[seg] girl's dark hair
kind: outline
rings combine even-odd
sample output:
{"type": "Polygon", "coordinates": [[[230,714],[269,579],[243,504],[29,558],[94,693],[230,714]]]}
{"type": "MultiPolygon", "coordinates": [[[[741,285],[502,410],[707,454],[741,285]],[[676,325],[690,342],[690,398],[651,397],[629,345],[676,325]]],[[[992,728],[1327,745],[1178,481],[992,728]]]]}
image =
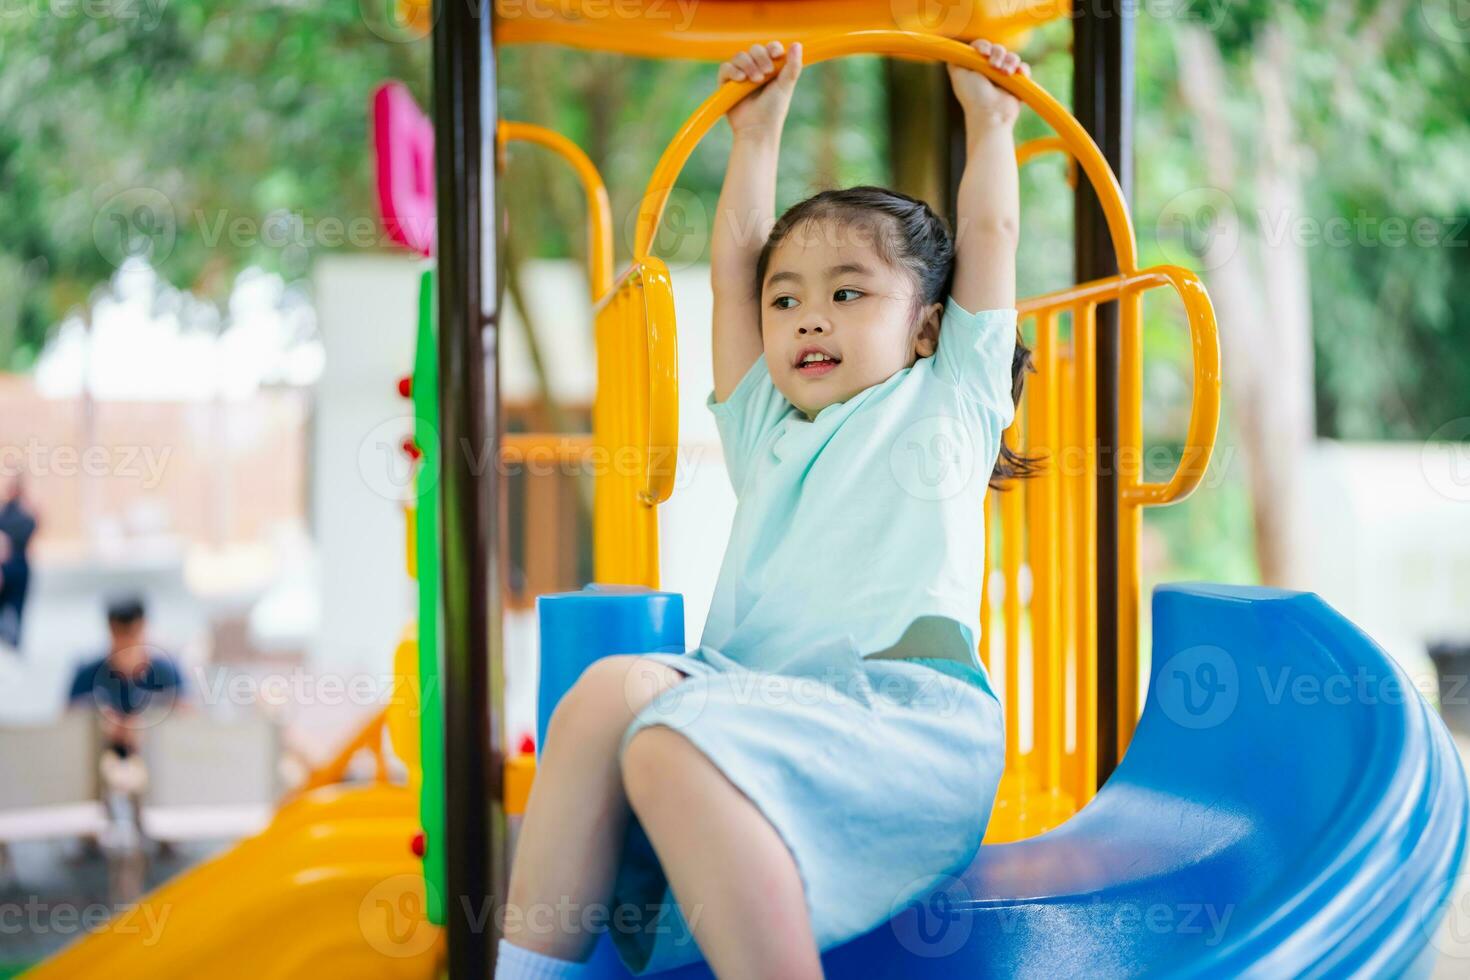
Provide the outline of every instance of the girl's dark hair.
{"type": "MultiPolygon", "coordinates": [[[[773,252],[790,234],[817,231],[824,227],[840,229],[850,240],[870,244],[884,262],[911,275],[916,285],[915,311],[929,305],[944,302],[951,292],[954,269],[954,243],[947,223],[924,202],[900,192],[868,185],[823,191],[789,208],[776,222],[758,257],[754,287],[759,298],[773,252]]],[[[994,489],[1005,489],[1005,482],[1036,475],[1042,458],[1020,454],[1003,442],[989,482],[994,489]]],[[[1013,402],[1019,409],[1026,374],[1035,370],[1030,348],[1025,345],[1018,330],[1011,368],[1013,402]]]]}

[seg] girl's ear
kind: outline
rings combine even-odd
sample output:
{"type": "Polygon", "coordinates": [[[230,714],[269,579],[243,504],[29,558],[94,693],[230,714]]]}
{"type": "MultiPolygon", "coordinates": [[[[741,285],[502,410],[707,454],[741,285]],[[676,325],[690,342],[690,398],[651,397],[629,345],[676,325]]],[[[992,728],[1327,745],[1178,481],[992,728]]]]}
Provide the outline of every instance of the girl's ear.
{"type": "Polygon", "coordinates": [[[915,339],[915,352],[918,357],[930,357],[936,352],[944,304],[934,303],[921,310],[919,326],[915,339]]]}

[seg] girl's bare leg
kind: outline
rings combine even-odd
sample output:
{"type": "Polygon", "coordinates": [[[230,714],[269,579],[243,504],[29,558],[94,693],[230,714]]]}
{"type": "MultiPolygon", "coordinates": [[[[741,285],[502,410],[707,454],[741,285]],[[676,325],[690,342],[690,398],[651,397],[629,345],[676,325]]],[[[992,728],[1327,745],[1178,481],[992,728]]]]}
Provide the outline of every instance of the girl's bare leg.
{"type": "Polygon", "coordinates": [[[584,911],[601,906],[607,913],[587,924],[607,926],[612,909],[608,908],[613,879],[629,812],[616,755],[622,736],[635,715],[659,693],[685,678],[678,670],[633,654],[604,657],[589,666],[563,697],[552,715],[513,858],[504,935],[512,944],[560,959],[580,962],[589,956],[599,933],[582,929],[584,911]]]}
{"type": "Polygon", "coordinates": [[[669,726],[653,725],[639,731],[629,742],[622,759],[624,790],[659,859],[685,917],[709,965],[721,980],[779,977],[794,980],[823,976],[798,869],[788,848],[759,809],[685,737],[669,726]]]}

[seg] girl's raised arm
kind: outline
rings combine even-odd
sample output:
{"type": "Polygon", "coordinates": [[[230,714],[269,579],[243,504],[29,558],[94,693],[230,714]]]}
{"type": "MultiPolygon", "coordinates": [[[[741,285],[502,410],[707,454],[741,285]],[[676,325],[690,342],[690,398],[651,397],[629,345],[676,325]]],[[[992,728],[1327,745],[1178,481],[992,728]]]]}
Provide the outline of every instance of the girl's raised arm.
{"type": "Polygon", "coordinates": [[[765,82],[726,114],[735,136],[714,220],[711,244],[711,283],[713,291],[713,365],[715,400],[723,403],[762,352],[759,299],[754,280],[759,253],[774,222],[776,175],[780,138],[792,94],[801,69],[801,45],[795,44],[787,55],[779,42],[753,46],[720,66],[718,80],[765,82]],[[785,54],[785,63],[778,70],[777,62],[785,54]]]}
{"type": "MultiPolygon", "coordinates": [[[[1015,307],[1016,250],[1019,236],[1019,182],[1012,128],[1019,112],[1019,101],[976,71],[950,66],[949,72],[954,91],[965,113],[967,158],[958,193],[955,272],[951,296],[968,312],[1015,307]]],[[[972,45],[1001,72],[1030,74],[1030,68],[1014,53],[982,39],[972,45]]]]}

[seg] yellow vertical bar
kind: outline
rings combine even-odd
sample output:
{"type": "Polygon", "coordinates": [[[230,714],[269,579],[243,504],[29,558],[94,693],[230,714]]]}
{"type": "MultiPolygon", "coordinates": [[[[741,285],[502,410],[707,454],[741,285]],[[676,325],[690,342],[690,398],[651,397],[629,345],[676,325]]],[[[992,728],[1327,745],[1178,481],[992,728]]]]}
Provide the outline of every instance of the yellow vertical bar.
{"type": "Polygon", "coordinates": [[[644,566],[641,583],[652,589],[660,588],[658,514],[657,506],[646,503],[642,495],[647,474],[651,472],[655,464],[666,466],[670,463],[649,455],[659,450],[651,444],[651,434],[654,428],[651,367],[651,328],[649,306],[641,291],[648,286],[640,287],[637,342],[639,370],[638,374],[639,426],[632,438],[639,451],[640,464],[630,483],[630,490],[641,521],[644,534],[643,553],[644,566]]]}
{"type": "Polygon", "coordinates": [[[1047,310],[1036,316],[1036,370],[1028,396],[1031,403],[1027,423],[1028,452],[1044,459],[1043,470],[1028,484],[1028,548],[1033,584],[1031,610],[1036,748],[1043,791],[1061,789],[1062,720],[1059,603],[1059,556],[1057,526],[1059,509],[1058,424],[1059,370],[1055,312],[1047,310]]]}
{"type": "Polygon", "coordinates": [[[992,530],[999,518],[998,506],[995,501],[996,494],[987,490],[982,506],[985,514],[982,551],[982,585],[979,610],[980,635],[978,639],[978,655],[988,674],[991,669],[991,611],[990,580],[992,568],[991,547],[994,537],[992,530]]]}
{"type": "Polygon", "coordinates": [[[625,384],[631,385],[629,428],[621,445],[632,447],[626,457],[637,461],[634,466],[620,468],[620,479],[626,481],[630,512],[629,517],[636,557],[635,583],[655,588],[657,573],[652,553],[656,548],[656,528],[654,510],[642,504],[638,496],[642,474],[647,472],[647,442],[643,435],[649,431],[650,417],[646,316],[647,304],[643,296],[644,284],[641,276],[635,276],[636,288],[629,298],[628,331],[629,361],[625,384]]]}
{"type": "Polygon", "coordinates": [[[618,296],[615,348],[615,373],[613,377],[616,429],[605,479],[615,487],[616,512],[611,516],[617,525],[615,562],[618,570],[614,583],[636,584],[636,568],[635,541],[632,533],[635,514],[630,513],[629,486],[626,463],[618,462],[631,430],[632,395],[628,378],[631,339],[629,287],[625,285],[618,296]]]}
{"type": "Polygon", "coordinates": [[[632,498],[628,480],[625,447],[628,443],[630,401],[633,393],[628,379],[629,281],[623,281],[614,300],[607,341],[607,350],[610,417],[608,454],[598,479],[607,486],[610,505],[607,517],[611,526],[607,538],[612,554],[606,562],[611,574],[603,581],[626,585],[637,583],[632,526],[635,515],[631,510],[632,498]]]}
{"type": "MultiPolygon", "coordinates": [[[[1020,573],[1022,554],[1021,536],[1024,514],[1020,489],[1012,483],[1001,495],[1000,504],[1002,535],[1001,542],[1004,589],[1002,602],[1005,639],[1005,711],[1007,735],[1006,768],[1020,777],[1025,776],[1020,752],[1019,693],[1020,629],[1021,624],[1020,573]]],[[[1019,412],[1017,418],[1004,435],[1005,442],[1013,448],[1021,444],[1020,431],[1023,421],[1019,412]]]]}
{"type": "MultiPolygon", "coordinates": [[[[1119,503],[1118,556],[1118,649],[1117,758],[1122,759],[1131,740],[1138,716],[1139,649],[1138,612],[1141,593],[1139,555],[1142,509],[1125,498],[1119,503]]],[[[1129,288],[1119,299],[1120,330],[1119,481],[1120,493],[1141,481],[1142,439],[1141,412],[1142,384],[1142,297],[1139,291],[1129,288]]]]}
{"type": "Polygon", "coordinates": [[[1059,348],[1058,449],[1055,460],[1058,476],[1060,498],[1057,530],[1060,555],[1059,578],[1059,613],[1063,679],[1063,786],[1078,806],[1083,798],[1079,771],[1080,747],[1077,723],[1077,597],[1079,590],[1076,544],[1076,485],[1078,428],[1076,414],[1076,362],[1071,342],[1059,348]],[[1069,693],[1073,706],[1073,716],[1068,724],[1065,715],[1065,702],[1069,693]],[[1066,735],[1071,735],[1073,746],[1067,751],[1065,744],[1066,735]]]}
{"type": "Polygon", "coordinates": [[[623,463],[616,475],[628,487],[628,526],[631,531],[634,574],[631,581],[640,585],[648,585],[648,537],[647,512],[638,499],[638,479],[647,469],[644,458],[647,448],[637,434],[648,430],[648,355],[644,347],[648,334],[648,325],[644,322],[648,307],[644,300],[642,278],[634,273],[634,288],[628,298],[628,330],[623,340],[628,351],[628,420],[628,427],[623,434],[623,463]]]}
{"type": "Polygon", "coordinates": [[[612,356],[610,340],[610,326],[615,315],[616,296],[595,314],[594,327],[597,384],[592,411],[593,443],[595,450],[592,461],[593,499],[593,579],[602,582],[613,581],[609,578],[612,549],[612,523],[609,518],[609,485],[599,469],[601,459],[605,459],[611,444],[609,429],[611,408],[610,363],[612,356]]]}
{"type": "Polygon", "coordinates": [[[1083,302],[1073,309],[1074,345],[1078,383],[1076,408],[1081,465],[1077,474],[1076,547],[1079,568],[1077,613],[1078,639],[1077,716],[1078,731],[1079,774],[1084,790],[1077,800],[1079,807],[1095,795],[1097,778],[1097,688],[1096,467],[1096,390],[1095,305],[1083,302]]]}

